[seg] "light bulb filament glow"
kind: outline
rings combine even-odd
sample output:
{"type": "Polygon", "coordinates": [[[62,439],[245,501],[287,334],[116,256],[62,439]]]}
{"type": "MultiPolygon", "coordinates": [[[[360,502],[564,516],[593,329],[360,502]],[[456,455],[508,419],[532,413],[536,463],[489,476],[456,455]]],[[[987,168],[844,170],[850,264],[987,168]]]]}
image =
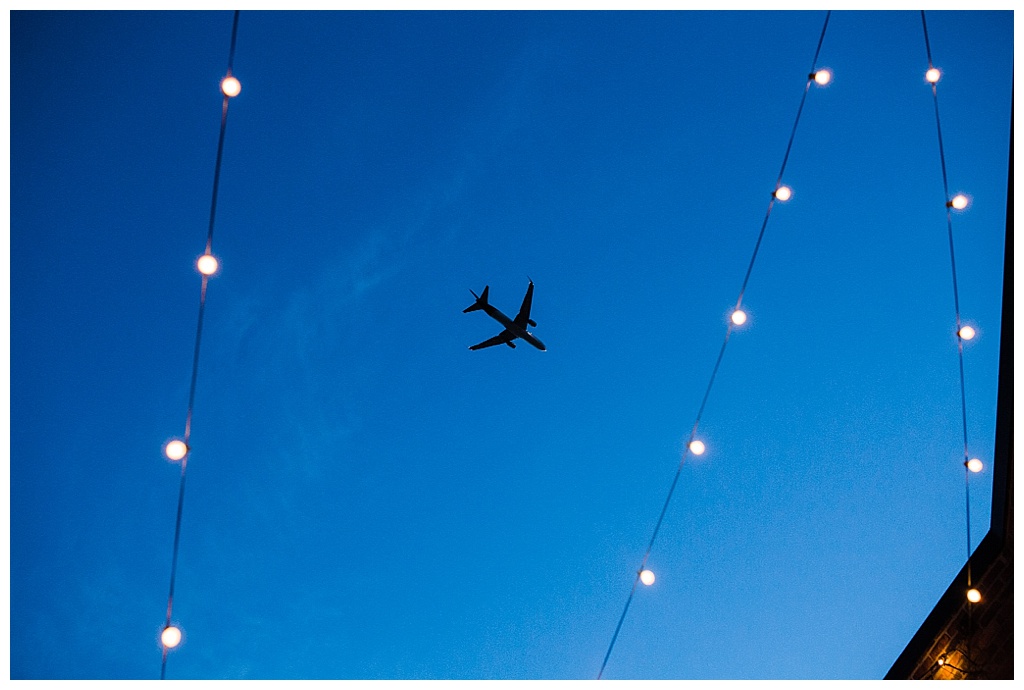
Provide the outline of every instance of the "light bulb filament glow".
{"type": "Polygon", "coordinates": [[[182,636],[180,629],[174,626],[169,626],[164,628],[161,634],[161,641],[164,646],[169,649],[176,647],[181,642],[182,636]]]}
{"type": "Polygon", "coordinates": [[[232,76],[226,76],[221,83],[221,89],[223,94],[229,98],[237,96],[241,90],[241,85],[238,79],[232,76]]]}
{"type": "Polygon", "coordinates": [[[165,457],[173,461],[178,461],[184,458],[188,451],[188,447],[182,440],[174,439],[167,443],[164,448],[165,457]]]}
{"type": "Polygon", "coordinates": [[[950,201],[948,205],[957,210],[964,210],[969,204],[969,200],[966,195],[961,193],[954,196],[950,201]]]}
{"type": "Polygon", "coordinates": [[[199,257],[197,261],[197,268],[202,275],[207,276],[211,276],[216,273],[219,267],[219,262],[212,254],[206,253],[199,257]]]}

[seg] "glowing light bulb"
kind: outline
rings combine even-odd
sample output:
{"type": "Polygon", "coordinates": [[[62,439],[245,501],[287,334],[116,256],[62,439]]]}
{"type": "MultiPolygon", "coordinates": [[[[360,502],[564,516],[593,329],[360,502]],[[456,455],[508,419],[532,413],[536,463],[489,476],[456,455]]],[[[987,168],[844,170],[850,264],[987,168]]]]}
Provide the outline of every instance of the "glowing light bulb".
{"type": "Polygon", "coordinates": [[[949,205],[953,208],[957,210],[962,210],[966,208],[969,204],[969,200],[967,196],[963,194],[958,194],[950,200],[949,205]]]}
{"type": "Polygon", "coordinates": [[[944,665],[946,662],[945,656],[941,656],[937,659],[937,663],[940,667],[944,665]]]}
{"type": "Polygon", "coordinates": [[[974,473],[980,473],[983,469],[983,464],[981,460],[977,458],[971,458],[966,464],[967,468],[974,473]]]}
{"type": "Polygon", "coordinates": [[[706,449],[705,445],[702,441],[698,440],[694,440],[689,444],[689,448],[691,452],[695,455],[702,455],[706,449]]]}
{"type": "Polygon", "coordinates": [[[221,87],[222,93],[228,97],[235,97],[241,92],[241,85],[238,79],[232,76],[228,76],[223,79],[221,83],[221,87]]]}
{"type": "Polygon", "coordinates": [[[197,261],[197,267],[200,273],[206,276],[211,276],[218,270],[219,266],[218,260],[212,254],[203,254],[197,261]]]}
{"type": "Polygon", "coordinates": [[[977,603],[981,601],[981,594],[976,588],[972,588],[967,591],[966,595],[968,600],[972,603],[977,603]]]}
{"type": "Polygon", "coordinates": [[[792,191],[789,187],[785,186],[781,186],[776,189],[774,193],[774,197],[780,201],[784,202],[789,200],[792,195],[792,191]]]}
{"type": "Polygon", "coordinates": [[[958,333],[959,337],[964,340],[970,340],[974,338],[977,332],[970,326],[963,326],[958,333]]]}
{"type": "Polygon", "coordinates": [[[182,636],[180,629],[174,626],[168,626],[161,632],[161,643],[168,649],[176,647],[181,642],[182,636]]]}
{"type": "Polygon", "coordinates": [[[643,569],[640,574],[640,579],[643,584],[647,586],[652,585],[655,581],[655,575],[652,571],[648,569],[643,569]]]}
{"type": "Polygon", "coordinates": [[[815,82],[820,86],[824,86],[831,82],[832,74],[831,70],[826,69],[822,69],[817,71],[813,76],[815,82]]]}
{"type": "Polygon", "coordinates": [[[747,321],[747,316],[745,312],[737,308],[731,315],[731,319],[732,323],[738,326],[743,324],[747,321]]]}
{"type": "Polygon", "coordinates": [[[165,445],[164,452],[167,458],[173,461],[178,461],[185,457],[188,451],[188,447],[183,441],[175,439],[169,442],[165,445]]]}
{"type": "Polygon", "coordinates": [[[932,67],[926,73],[925,77],[927,82],[934,84],[938,82],[941,76],[941,73],[939,69],[932,67]]]}

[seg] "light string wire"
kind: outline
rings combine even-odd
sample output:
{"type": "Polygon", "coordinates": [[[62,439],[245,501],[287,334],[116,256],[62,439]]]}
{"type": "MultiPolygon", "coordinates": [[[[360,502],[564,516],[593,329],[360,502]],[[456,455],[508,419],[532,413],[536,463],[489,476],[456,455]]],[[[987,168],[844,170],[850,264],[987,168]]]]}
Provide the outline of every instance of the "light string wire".
{"type": "MultiPolygon", "coordinates": [[[[640,565],[597,676],[599,681],[602,677],[645,568],[680,477],[686,458],[686,451],[684,451],[640,565]]],[[[827,11],[812,63],[812,67],[806,82],[775,185],[775,191],[779,189],[789,158],[801,116],[811,84],[815,81],[818,60],[832,11],[827,11]]],[[[733,329],[733,322],[730,318],[724,338],[712,371],[687,442],[688,450],[695,439],[698,428],[733,329]]],[[[777,197],[773,191],[740,289],[735,309],[739,311],[777,197]]]]}
{"type": "MultiPolygon", "coordinates": [[[[171,570],[165,624],[164,629],[171,627],[183,508],[187,464],[191,449],[190,443],[200,354],[200,349],[209,276],[203,272],[202,279],[187,410],[183,440],[186,451],[181,460],[180,482],[173,542],[171,570]]],[[[225,93],[223,99],[220,128],[214,175],[208,230],[205,249],[206,256],[211,254],[224,144],[230,96],[225,93]]],[[[226,78],[232,76],[233,61],[236,43],[238,23],[240,11],[236,10],[234,14],[226,78]]],[[[165,643],[162,647],[162,655],[160,679],[165,680],[168,647],[165,643]]]]}
{"type": "MultiPolygon", "coordinates": [[[[933,99],[945,204],[947,229],[950,258],[957,338],[962,429],[963,439],[963,458],[965,483],[966,535],[967,549],[966,572],[968,591],[973,587],[971,560],[972,553],[970,509],[970,473],[964,363],[963,350],[962,321],[959,300],[952,220],[952,201],[950,197],[937,93],[937,79],[930,81],[933,99]]],[[[929,72],[935,68],[933,63],[925,11],[920,11],[929,72]]],[[[968,623],[967,652],[968,668],[972,665],[970,651],[972,628],[973,603],[968,599],[968,623]]]]}

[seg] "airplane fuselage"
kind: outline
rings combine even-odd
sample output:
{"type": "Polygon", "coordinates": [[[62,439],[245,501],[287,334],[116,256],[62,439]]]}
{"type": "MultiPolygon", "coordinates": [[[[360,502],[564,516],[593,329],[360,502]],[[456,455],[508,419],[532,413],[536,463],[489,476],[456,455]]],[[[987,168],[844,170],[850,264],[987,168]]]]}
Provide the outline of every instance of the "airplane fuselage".
{"type": "Polygon", "coordinates": [[[546,348],[542,342],[526,329],[519,326],[511,319],[493,305],[487,304],[481,306],[485,313],[503,325],[503,326],[517,337],[529,343],[539,350],[546,351],[546,348]]]}

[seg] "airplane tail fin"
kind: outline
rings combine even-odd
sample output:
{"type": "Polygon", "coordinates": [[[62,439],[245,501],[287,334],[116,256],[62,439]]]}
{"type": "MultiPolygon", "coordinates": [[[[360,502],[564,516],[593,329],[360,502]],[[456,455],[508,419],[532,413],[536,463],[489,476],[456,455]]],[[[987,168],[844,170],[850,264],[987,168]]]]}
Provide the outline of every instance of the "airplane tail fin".
{"type": "Polygon", "coordinates": [[[470,291],[476,299],[474,303],[462,311],[465,313],[481,309],[488,304],[488,296],[489,286],[485,286],[482,294],[478,296],[474,291],[470,291]]]}

